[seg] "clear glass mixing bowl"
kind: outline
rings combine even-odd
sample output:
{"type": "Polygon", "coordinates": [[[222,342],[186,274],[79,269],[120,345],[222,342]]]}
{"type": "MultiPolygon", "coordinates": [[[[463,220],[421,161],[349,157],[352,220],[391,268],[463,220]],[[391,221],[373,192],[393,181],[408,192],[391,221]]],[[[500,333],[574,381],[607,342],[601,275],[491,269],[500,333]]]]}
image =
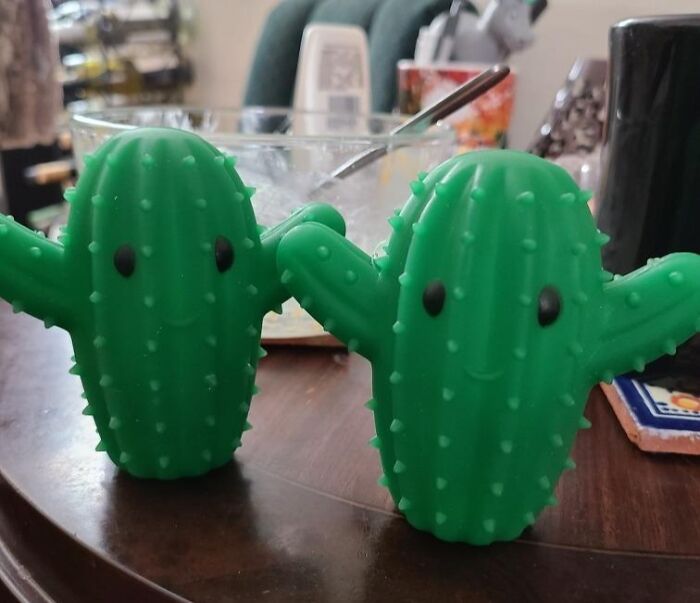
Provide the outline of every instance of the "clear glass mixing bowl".
{"type": "MultiPolygon", "coordinates": [[[[116,108],[76,115],[70,120],[78,171],[82,168],[84,154],[91,152],[108,138],[123,130],[143,126],[159,126],[179,128],[195,132],[237,159],[236,168],[245,183],[258,189],[252,200],[258,223],[272,226],[287,217],[292,210],[310,201],[324,201],[337,207],[347,221],[347,237],[370,254],[389,234],[387,219],[409,196],[409,184],[419,171],[428,170],[451,156],[456,150],[455,134],[449,126],[440,123],[423,132],[389,136],[389,132],[405,120],[404,116],[377,114],[365,116],[353,116],[291,111],[287,109],[249,107],[239,110],[163,106],[116,108]],[[387,145],[391,151],[384,157],[349,176],[311,195],[311,191],[337,167],[359,153],[378,145],[387,145]]],[[[271,313],[265,320],[262,337],[267,340],[307,339],[323,335],[322,329],[292,300],[285,304],[282,317],[271,313]]]]}

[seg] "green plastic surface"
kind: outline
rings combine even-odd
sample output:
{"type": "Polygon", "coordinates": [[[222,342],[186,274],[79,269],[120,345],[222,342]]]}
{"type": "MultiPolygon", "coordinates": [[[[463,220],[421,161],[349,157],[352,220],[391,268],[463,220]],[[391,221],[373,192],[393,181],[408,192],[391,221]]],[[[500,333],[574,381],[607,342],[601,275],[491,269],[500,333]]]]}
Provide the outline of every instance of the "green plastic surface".
{"type": "Polygon", "coordinates": [[[568,455],[577,430],[591,426],[581,413],[592,384],[643,365],[674,348],[700,328],[700,257],[685,253],[671,255],[618,279],[601,269],[600,248],[609,238],[597,230],[587,206],[589,195],[579,190],[564,170],[532,155],[508,151],[480,151],[457,156],[411,184],[413,194],[403,209],[389,219],[393,232],[384,255],[373,260],[341,236],[318,224],[300,225],[284,237],[277,254],[282,281],[323,326],[373,363],[373,399],[366,405],[374,412],[377,434],[369,443],[379,449],[385,474],[380,479],[410,523],[443,539],[480,544],[516,538],[546,505],[557,504],[553,491],[562,471],[575,467],[568,455]]]}
{"type": "Polygon", "coordinates": [[[11,218],[0,216],[0,296],[11,302],[16,312],[24,311],[70,332],[77,361],[71,372],[80,376],[88,402],[82,414],[93,415],[101,440],[96,449],[106,451],[115,464],[135,476],[167,479],[200,474],[229,461],[243,431],[251,427],[246,421],[259,357],[264,353],[259,344],[262,316],[289,297],[278,278],[275,262],[277,244],[290,227],[315,218],[344,233],[344,223],[335,210],[324,205],[306,206],[280,225],[259,234],[250,200],[253,190],[245,187],[234,168],[234,161],[194,134],[168,129],[139,129],[115,136],[85,160],[86,166],[76,189],[65,194],[72,206],[68,223],[58,245],[13,222],[11,218]]]}

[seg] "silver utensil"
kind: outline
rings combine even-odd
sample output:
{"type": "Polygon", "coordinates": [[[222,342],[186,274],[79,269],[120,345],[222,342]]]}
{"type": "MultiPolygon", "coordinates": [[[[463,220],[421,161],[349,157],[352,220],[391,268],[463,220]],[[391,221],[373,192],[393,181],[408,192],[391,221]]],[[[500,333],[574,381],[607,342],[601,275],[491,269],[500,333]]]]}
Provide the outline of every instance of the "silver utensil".
{"type": "MultiPolygon", "coordinates": [[[[390,131],[389,137],[397,136],[397,140],[391,144],[391,148],[400,148],[404,146],[397,135],[422,130],[453,113],[478,98],[503,80],[510,72],[510,68],[504,64],[498,64],[489,68],[413,116],[404,123],[390,131]]],[[[311,196],[332,186],[337,179],[343,179],[375,161],[388,153],[390,149],[388,145],[381,145],[369,149],[353,157],[338,167],[326,178],[309,193],[311,196]]]]}

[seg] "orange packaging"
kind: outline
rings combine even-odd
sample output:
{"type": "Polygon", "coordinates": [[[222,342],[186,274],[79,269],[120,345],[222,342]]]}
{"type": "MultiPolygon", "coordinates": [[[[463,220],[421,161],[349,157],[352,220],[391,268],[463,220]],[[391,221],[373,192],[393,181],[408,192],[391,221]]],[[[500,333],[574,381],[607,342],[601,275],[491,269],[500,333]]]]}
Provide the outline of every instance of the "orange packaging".
{"type": "MultiPolygon", "coordinates": [[[[455,113],[446,120],[455,128],[461,150],[464,151],[481,147],[506,147],[506,137],[512,113],[515,90],[515,76],[512,72],[509,76],[484,95],[455,113]]],[[[398,62],[398,88],[399,108],[401,113],[414,114],[474,77],[490,66],[454,62],[419,65],[411,60],[403,60],[398,62]]]]}

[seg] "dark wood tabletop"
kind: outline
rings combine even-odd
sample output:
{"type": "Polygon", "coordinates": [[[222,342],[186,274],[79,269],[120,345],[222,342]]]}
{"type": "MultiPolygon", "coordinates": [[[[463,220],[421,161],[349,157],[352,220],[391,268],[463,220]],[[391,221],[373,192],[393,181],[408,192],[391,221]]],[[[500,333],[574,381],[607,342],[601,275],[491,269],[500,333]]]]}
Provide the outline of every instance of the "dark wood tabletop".
{"type": "Polygon", "coordinates": [[[374,431],[370,412],[362,406],[370,393],[370,366],[360,357],[326,349],[274,348],[262,363],[258,378],[262,391],[253,401],[250,420],[253,425],[230,464],[204,477],[173,482],[142,481],[117,472],[105,455],[93,450],[98,440],[91,418],[81,415],[80,382],[68,373],[71,346],[67,334],[24,315],[13,315],[6,304],[0,303],[0,575],[5,585],[0,594],[30,601],[167,601],[182,598],[198,601],[431,601],[700,601],[700,458],[643,454],[627,440],[598,388],[592,392],[586,413],[594,428],[579,434],[573,453],[578,469],[565,474],[558,485],[559,506],[549,509],[515,542],[482,547],[445,543],[409,527],[395,510],[386,490],[375,483],[380,471],[377,452],[366,444],[374,431]]]}

